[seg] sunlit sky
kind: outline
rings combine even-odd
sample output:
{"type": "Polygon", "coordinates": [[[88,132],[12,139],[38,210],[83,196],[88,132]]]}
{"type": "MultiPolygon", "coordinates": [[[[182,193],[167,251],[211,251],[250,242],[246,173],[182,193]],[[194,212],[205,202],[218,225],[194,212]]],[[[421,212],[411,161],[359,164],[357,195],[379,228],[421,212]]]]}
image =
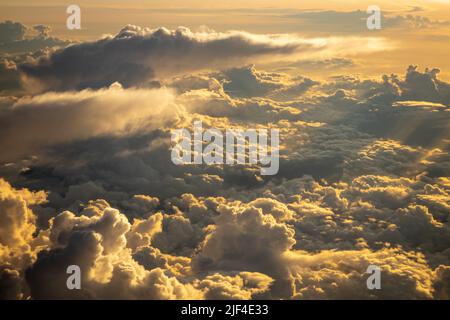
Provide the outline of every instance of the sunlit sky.
{"type": "Polygon", "coordinates": [[[0,0],[0,299],[256,299],[297,300],[388,299],[450,299],[450,0],[222,0],[123,0],[0,0]],[[81,30],[67,28],[67,7],[74,4],[81,6],[81,30]],[[382,10],[381,30],[369,30],[367,7],[377,4],[382,10]],[[372,291],[367,270],[375,267],[381,273],[382,286],[372,291]],[[72,290],[68,270],[77,265],[81,270],[79,290],[72,290]]]}
{"type": "MultiPolygon", "coordinates": [[[[43,24],[51,26],[53,36],[83,41],[95,39],[105,34],[113,34],[128,24],[132,24],[154,28],[162,26],[169,28],[185,26],[195,30],[205,26],[218,31],[241,30],[262,34],[273,33],[289,33],[304,37],[348,37],[353,36],[362,37],[360,44],[362,48],[368,44],[363,37],[372,37],[383,38],[389,45],[369,54],[356,49],[354,54],[346,55],[357,63],[351,71],[364,76],[370,76],[393,72],[402,73],[409,64],[416,64],[422,67],[439,67],[442,71],[440,78],[450,79],[450,22],[450,0],[396,1],[379,0],[375,3],[382,9],[384,14],[395,16],[411,15],[425,17],[438,23],[426,28],[392,28],[386,27],[378,31],[367,31],[364,20],[360,29],[347,26],[341,30],[345,18],[335,19],[326,15],[307,20],[296,19],[296,15],[309,11],[322,11],[351,12],[357,10],[365,11],[375,1],[355,0],[336,1],[312,0],[293,1],[289,0],[232,0],[220,2],[208,0],[140,1],[104,1],[18,0],[13,2],[0,0],[0,20],[14,20],[28,25],[43,24]],[[67,30],[65,24],[67,15],[65,11],[68,4],[77,3],[82,8],[82,30],[76,31],[67,30]]],[[[311,71],[320,77],[320,69],[311,71]]]]}

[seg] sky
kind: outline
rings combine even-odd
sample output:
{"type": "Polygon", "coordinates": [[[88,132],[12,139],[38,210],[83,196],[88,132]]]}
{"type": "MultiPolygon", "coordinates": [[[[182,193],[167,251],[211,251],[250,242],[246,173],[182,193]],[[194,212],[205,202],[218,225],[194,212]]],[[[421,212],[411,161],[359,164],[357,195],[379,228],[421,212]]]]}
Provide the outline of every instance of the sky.
{"type": "MultiPolygon", "coordinates": [[[[382,12],[381,30],[367,30],[369,1],[232,0],[223,2],[186,0],[164,1],[76,1],[81,9],[81,30],[66,28],[68,1],[0,1],[0,299],[450,299],[450,0],[376,1],[382,12]],[[189,136],[199,122],[207,135],[219,132],[223,137],[230,130],[270,133],[270,155],[277,165],[272,175],[264,174],[263,156],[255,163],[211,163],[201,156],[199,163],[173,160],[177,133],[184,132],[189,136]],[[75,265],[81,270],[79,287],[69,287],[67,268],[75,265]],[[366,282],[373,267],[381,273],[381,286],[375,289],[366,282]]],[[[244,147],[237,155],[250,159],[244,147]]]]}
{"type": "Polygon", "coordinates": [[[351,45],[356,49],[361,49],[367,46],[366,37],[373,37],[385,40],[385,44],[372,53],[362,55],[350,52],[345,54],[360,62],[354,71],[366,75],[373,75],[394,70],[400,73],[408,64],[419,64],[425,67],[436,67],[443,69],[442,78],[450,79],[450,63],[446,53],[450,50],[449,33],[450,2],[443,0],[401,1],[380,1],[376,3],[387,16],[410,15],[429,18],[431,22],[425,27],[420,27],[411,22],[398,22],[396,26],[385,26],[382,30],[368,31],[365,27],[365,21],[345,14],[359,10],[365,12],[368,6],[374,4],[373,1],[268,1],[263,0],[245,1],[227,1],[221,4],[214,1],[180,1],[162,1],[78,1],[78,5],[82,8],[83,20],[82,30],[70,31],[65,26],[67,1],[16,1],[12,4],[8,1],[1,1],[0,18],[20,21],[26,25],[45,24],[51,26],[53,35],[67,39],[86,40],[93,40],[103,35],[116,33],[123,25],[130,24],[153,28],[163,26],[173,29],[179,26],[185,26],[195,30],[205,26],[218,31],[243,30],[259,34],[268,33],[284,33],[297,34],[303,37],[361,37],[360,41],[351,45]],[[323,12],[315,15],[305,13],[310,11],[323,12]],[[428,66],[429,61],[434,61],[434,66],[428,66]]]}

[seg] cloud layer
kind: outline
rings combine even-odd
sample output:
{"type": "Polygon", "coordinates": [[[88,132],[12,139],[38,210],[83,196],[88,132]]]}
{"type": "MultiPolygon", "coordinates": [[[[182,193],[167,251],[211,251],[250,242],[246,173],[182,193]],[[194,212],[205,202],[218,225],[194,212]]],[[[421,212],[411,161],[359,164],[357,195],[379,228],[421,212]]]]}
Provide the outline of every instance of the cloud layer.
{"type": "Polygon", "coordinates": [[[306,40],[277,36],[255,35],[243,32],[218,33],[214,32],[193,33],[189,29],[181,27],[173,31],[163,28],[152,30],[130,25],[121,30],[117,35],[108,37],[95,42],[73,45],[42,60],[37,64],[25,64],[21,68],[26,76],[41,81],[48,87],[61,90],[73,88],[80,89],[89,87],[96,88],[107,86],[117,81],[126,87],[137,86],[143,87],[155,85],[153,81],[157,79],[163,79],[169,75],[211,68],[226,67],[239,61],[272,55],[293,53],[297,51],[312,50],[315,46],[306,40]]]}
{"type": "MultiPolygon", "coordinates": [[[[22,96],[1,95],[0,105],[0,299],[420,299],[449,299],[450,266],[450,183],[449,130],[450,84],[439,79],[439,70],[410,66],[404,75],[383,75],[378,79],[363,79],[346,74],[319,81],[303,76],[263,70],[247,62],[268,55],[290,55],[299,50],[315,50],[314,45],[278,36],[257,36],[241,32],[219,33],[193,33],[184,28],[173,31],[163,29],[149,30],[128,25],[119,34],[95,42],[72,45],[64,49],[3,61],[3,70],[22,72],[41,94],[22,96]],[[185,127],[200,119],[206,128],[276,128],[280,130],[280,174],[263,178],[257,165],[249,166],[175,166],[170,159],[170,130],[185,127]],[[74,263],[82,269],[82,290],[68,290],[66,268],[74,263]],[[382,290],[367,290],[367,266],[376,265],[382,269],[382,290]]],[[[12,77],[3,80],[13,86],[17,79],[12,77]]],[[[10,26],[18,30],[15,37],[22,37],[19,25],[10,26]]],[[[39,26],[38,31],[45,35],[48,29],[39,26]]]]}

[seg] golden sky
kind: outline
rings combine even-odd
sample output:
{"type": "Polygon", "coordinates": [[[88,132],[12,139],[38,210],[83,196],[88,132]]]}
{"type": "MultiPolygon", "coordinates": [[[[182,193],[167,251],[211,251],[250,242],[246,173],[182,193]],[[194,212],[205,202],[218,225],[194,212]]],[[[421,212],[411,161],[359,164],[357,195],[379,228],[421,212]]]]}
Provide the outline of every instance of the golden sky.
{"type": "MultiPolygon", "coordinates": [[[[163,26],[169,28],[175,28],[181,25],[196,30],[204,26],[218,31],[239,30],[262,34],[283,33],[295,34],[302,37],[325,37],[338,36],[363,38],[359,43],[362,48],[368,44],[363,37],[374,37],[381,38],[390,45],[372,53],[346,54],[357,63],[352,71],[364,76],[378,75],[381,73],[402,72],[408,64],[417,64],[422,67],[437,67],[442,69],[441,78],[450,79],[450,60],[448,56],[450,49],[450,1],[442,0],[377,1],[377,5],[382,9],[383,13],[393,17],[411,15],[425,17],[433,21],[440,22],[425,28],[400,27],[396,28],[386,27],[379,31],[364,30],[365,21],[361,20],[361,26],[346,26],[341,33],[339,28],[347,21],[345,17],[333,16],[319,16],[296,19],[296,15],[305,12],[317,11],[350,12],[357,10],[365,11],[374,2],[357,0],[335,1],[250,0],[244,1],[231,0],[226,2],[189,0],[161,1],[92,1],[80,0],[75,2],[82,8],[82,31],[68,31],[65,26],[67,1],[55,0],[32,1],[20,0],[13,2],[0,0],[0,20],[8,20],[18,21],[27,25],[44,24],[52,27],[52,35],[60,37],[81,40],[95,39],[105,34],[113,34],[129,23],[153,28],[163,26]]],[[[322,70],[312,70],[315,76],[320,76],[322,70]]],[[[365,50],[354,50],[360,52],[365,50]]]]}

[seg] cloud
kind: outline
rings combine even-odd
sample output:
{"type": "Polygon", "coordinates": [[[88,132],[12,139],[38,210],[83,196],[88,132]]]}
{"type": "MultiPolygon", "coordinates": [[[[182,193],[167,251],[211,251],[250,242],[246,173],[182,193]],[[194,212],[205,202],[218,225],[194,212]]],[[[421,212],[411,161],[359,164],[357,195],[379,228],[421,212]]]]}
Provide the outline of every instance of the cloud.
{"type": "Polygon", "coordinates": [[[307,72],[315,71],[320,70],[325,70],[329,71],[340,70],[345,69],[348,73],[348,70],[357,65],[352,59],[346,58],[330,58],[328,59],[310,59],[300,60],[286,65],[279,69],[284,70],[299,70],[307,72]]]}
{"type": "Polygon", "coordinates": [[[162,254],[159,250],[149,246],[157,232],[161,232],[160,228],[153,228],[160,223],[162,217],[159,213],[144,220],[135,220],[131,226],[124,215],[107,206],[100,208],[93,202],[79,217],[70,212],[64,212],[54,218],[47,232],[51,242],[49,249],[40,252],[35,263],[26,272],[26,279],[32,296],[37,299],[73,298],[84,299],[90,298],[111,299],[176,299],[197,298],[220,299],[247,299],[267,291],[272,282],[271,278],[257,272],[245,272],[221,274],[216,272],[187,284],[187,277],[189,270],[177,269],[182,264],[189,262],[188,258],[181,259],[162,254]],[[83,289],[79,291],[70,291],[65,288],[66,263],[78,265],[83,270],[82,277],[83,289]],[[137,248],[133,245],[139,237],[143,240],[142,236],[148,236],[147,242],[142,240],[137,248]],[[46,286],[42,284],[53,278],[52,283],[46,286]],[[137,252],[132,257],[129,250],[137,252]]]}
{"type": "MultiPolygon", "coordinates": [[[[346,53],[354,52],[356,43],[360,43],[362,39],[357,37],[344,37],[303,39],[296,36],[283,34],[273,35],[258,35],[240,31],[232,31],[221,33],[209,30],[200,32],[193,32],[188,28],[180,27],[175,30],[170,30],[163,28],[151,29],[128,25],[115,35],[105,37],[97,41],[71,45],[35,63],[25,63],[20,66],[21,71],[32,86],[40,84],[40,90],[63,90],[106,87],[117,81],[125,87],[155,87],[171,77],[188,74],[202,70],[223,69],[263,61],[273,61],[282,56],[286,59],[290,60],[307,55],[323,53],[346,53]],[[353,47],[351,52],[348,47],[353,47]]],[[[371,52],[386,49],[390,46],[384,38],[364,38],[366,45],[357,51],[371,52]]]]}
{"type": "Polygon", "coordinates": [[[253,65],[248,67],[228,69],[224,73],[226,78],[223,87],[226,93],[236,97],[243,97],[262,96],[275,97],[279,99],[287,99],[301,95],[318,83],[308,78],[301,78],[293,79],[286,75],[278,73],[272,73],[260,72],[255,69],[253,65]]]}
{"type": "Polygon", "coordinates": [[[51,30],[52,29],[48,26],[40,24],[41,25],[37,25],[33,26],[33,28],[37,33],[38,31],[39,37],[48,37],[51,30]]]}
{"type": "Polygon", "coordinates": [[[20,90],[22,87],[20,76],[17,66],[15,62],[7,59],[2,59],[0,62],[0,87],[1,89],[0,94],[5,95],[9,93],[14,93],[20,90]]]}
{"type": "Polygon", "coordinates": [[[285,256],[287,264],[292,267],[294,298],[299,299],[352,299],[356,296],[362,299],[431,299],[433,292],[432,284],[434,280],[433,272],[428,267],[420,254],[409,253],[396,250],[387,249],[374,252],[368,250],[356,251],[345,251],[335,252],[325,251],[315,255],[310,255],[299,252],[289,253],[285,256]],[[371,291],[367,289],[365,281],[367,277],[366,270],[369,265],[377,265],[382,270],[383,278],[383,289],[371,291]]]}
{"type": "MultiPolygon", "coordinates": [[[[295,244],[294,231],[290,226],[276,222],[271,215],[263,215],[260,209],[249,207],[240,212],[232,207],[223,206],[218,209],[222,214],[217,218],[213,231],[206,237],[201,250],[193,259],[194,270],[201,273],[206,270],[247,271],[264,273],[273,278],[282,278],[285,272],[283,267],[280,263],[280,256],[295,244]]],[[[280,291],[282,295],[287,288],[284,280],[274,284],[273,290],[280,291]]]]}
{"type": "Polygon", "coordinates": [[[398,101],[393,104],[393,106],[398,107],[416,107],[420,108],[433,109],[446,108],[446,106],[440,103],[431,102],[425,101],[398,101]]]}
{"type": "Polygon", "coordinates": [[[7,300],[22,299],[24,296],[22,292],[23,288],[22,287],[22,280],[19,271],[3,267],[0,267],[0,299],[7,300]]]}
{"type": "Polygon", "coordinates": [[[3,299],[19,299],[24,298],[28,291],[23,279],[23,271],[34,259],[37,252],[45,246],[45,239],[33,236],[36,229],[36,216],[33,210],[46,201],[46,196],[45,192],[31,192],[27,189],[17,190],[4,180],[0,178],[0,287],[0,297],[3,299]]]}
{"type": "MultiPolygon", "coordinates": [[[[237,193],[231,198],[183,196],[165,203],[164,211],[178,213],[172,214],[151,213],[147,218],[138,218],[131,222],[120,212],[103,200],[89,202],[78,214],[66,211],[53,218],[48,229],[40,232],[40,239],[48,239],[38,256],[29,260],[26,278],[32,297],[41,299],[58,298],[180,299],[193,297],[212,299],[284,298],[323,299],[383,298],[426,299],[446,295],[444,264],[449,262],[444,253],[450,242],[447,216],[433,217],[425,206],[414,204],[423,195],[445,195],[445,181],[435,181],[433,186],[422,181],[403,178],[396,179],[380,176],[360,176],[349,185],[342,183],[330,186],[319,183],[310,178],[285,181],[279,184],[237,193]],[[68,263],[80,265],[83,271],[83,290],[74,292],[65,289],[65,267],[68,263]],[[365,287],[366,269],[369,264],[379,265],[383,271],[383,291],[372,292],[365,287]],[[184,250],[199,235],[201,240],[191,244],[196,250],[184,250]],[[414,249],[427,252],[426,258],[414,249]],[[52,279],[47,286],[42,285],[52,279]]],[[[11,287],[11,279],[17,279],[17,274],[10,270],[5,272],[2,283],[11,287]]],[[[26,191],[21,192],[32,202],[36,196],[26,191]]],[[[10,294],[17,289],[7,289],[10,294]]]]}
{"type": "MultiPolygon", "coordinates": [[[[86,213],[95,213],[91,216],[82,215],[78,217],[67,211],[62,213],[54,218],[48,231],[51,244],[49,249],[40,252],[35,263],[26,272],[26,279],[33,297],[39,299],[69,298],[138,299],[177,299],[191,297],[202,294],[191,285],[185,285],[181,283],[174,277],[166,275],[167,271],[157,268],[148,271],[131,258],[131,251],[127,248],[128,240],[133,244],[139,236],[151,235],[151,225],[157,222],[153,218],[149,218],[150,225],[143,221],[135,221],[132,227],[124,215],[108,206],[99,210],[87,208],[86,213]],[[82,274],[83,291],[70,291],[65,288],[65,283],[67,263],[81,266],[82,274]],[[51,284],[43,286],[49,279],[53,279],[51,284]]],[[[142,245],[149,244],[143,241],[142,245]]]]}
{"type": "Polygon", "coordinates": [[[407,71],[405,78],[404,90],[402,93],[402,97],[408,100],[421,100],[431,102],[437,102],[450,103],[450,85],[437,79],[437,76],[440,71],[439,69],[425,69],[424,73],[417,72],[417,66],[410,66],[407,71]]]}
{"type": "Polygon", "coordinates": [[[0,181],[0,218],[1,222],[0,233],[0,254],[2,262],[8,262],[14,265],[25,263],[22,259],[31,259],[27,255],[32,255],[32,248],[33,234],[36,230],[35,223],[36,217],[31,208],[34,205],[43,204],[46,200],[46,194],[43,192],[32,193],[26,189],[22,190],[16,190],[8,183],[2,179],[0,181]]]}
{"type": "MultiPolygon", "coordinates": [[[[366,20],[371,15],[362,10],[348,11],[318,10],[313,11],[301,11],[293,14],[285,15],[284,18],[295,20],[305,31],[322,32],[345,33],[367,32],[366,20]]],[[[409,14],[405,15],[397,15],[391,12],[386,11],[382,11],[382,25],[383,29],[422,29],[442,25],[448,25],[450,21],[443,21],[433,20],[425,16],[409,14]]]]}
{"type": "Polygon", "coordinates": [[[0,52],[7,53],[15,53],[35,51],[49,47],[62,47],[67,45],[71,42],[52,37],[50,35],[51,27],[44,25],[35,25],[32,29],[19,22],[14,22],[7,20],[9,21],[0,22],[0,52]],[[30,31],[34,31],[38,35],[31,33],[30,35],[30,31]]]}
{"type": "Polygon", "coordinates": [[[23,40],[24,36],[26,32],[27,28],[26,26],[18,22],[8,21],[0,22],[0,43],[3,43],[2,44],[11,42],[19,40],[23,40]]]}
{"type": "Polygon", "coordinates": [[[202,230],[197,226],[192,225],[189,219],[181,215],[168,215],[170,216],[165,216],[162,225],[162,232],[156,235],[153,240],[153,246],[161,250],[162,252],[167,253],[185,256],[190,256],[200,241],[202,234],[202,230]]]}
{"type": "Polygon", "coordinates": [[[435,290],[437,299],[445,300],[449,300],[450,298],[450,288],[448,284],[450,279],[449,280],[449,276],[450,268],[447,266],[443,266],[442,264],[436,271],[437,280],[435,286],[435,290]]]}
{"type": "MultiPolygon", "coordinates": [[[[448,295],[448,267],[450,263],[449,179],[447,83],[439,79],[436,69],[421,71],[411,66],[403,77],[392,75],[363,80],[345,74],[319,83],[309,78],[259,70],[255,66],[234,67],[230,69],[197,72],[164,79],[161,88],[125,88],[117,83],[107,88],[45,93],[26,97],[3,97],[0,101],[0,146],[4,151],[0,171],[11,183],[0,183],[0,215],[6,222],[0,224],[0,296],[9,298],[167,299],[445,299],[448,295]],[[174,166],[170,160],[170,129],[191,126],[194,120],[201,120],[205,127],[228,128],[279,128],[281,134],[280,175],[262,178],[254,166],[174,166]],[[77,263],[82,269],[82,291],[66,290],[66,266],[77,263]],[[373,263],[382,269],[382,290],[367,291],[367,268],[373,263]]],[[[157,32],[128,27],[120,36],[99,41],[145,42],[157,32]]],[[[188,38],[186,31],[164,33],[160,31],[163,42],[173,37],[188,38]]],[[[204,35],[206,43],[218,41],[216,33],[204,35]]],[[[98,46],[97,42],[82,46],[98,46]]]]}
{"type": "Polygon", "coordinates": [[[273,281],[271,278],[263,274],[252,272],[241,272],[236,275],[229,275],[215,274],[208,276],[200,282],[199,287],[202,288],[206,288],[205,298],[213,300],[248,300],[257,295],[266,292],[269,288],[273,281]]]}
{"type": "Polygon", "coordinates": [[[243,32],[235,32],[221,33],[211,32],[193,33],[189,29],[182,27],[172,31],[164,28],[152,30],[130,25],[121,30],[117,35],[108,37],[94,42],[73,45],[52,55],[36,64],[25,64],[21,66],[22,72],[28,77],[42,82],[46,87],[58,90],[74,88],[80,89],[88,87],[98,88],[108,86],[117,81],[126,87],[137,86],[141,87],[154,85],[154,79],[163,79],[167,76],[204,69],[223,67],[264,56],[282,54],[291,54],[297,51],[316,50],[318,46],[311,42],[295,38],[276,36],[255,35],[243,32]]]}
{"type": "Polygon", "coordinates": [[[117,136],[141,130],[148,131],[155,130],[162,124],[177,121],[177,107],[173,105],[173,96],[168,89],[124,91],[119,85],[114,85],[109,88],[97,91],[86,90],[81,92],[51,93],[29,97],[25,97],[17,101],[12,105],[0,109],[0,129],[2,137],[0,144],[1,149],[10,151],[2,154],[1,160],[6,161],[15,159],[26,154],[32,154],[36,148],[43,148],[53,145],[102,136],[109,135],[117,136]]]}

